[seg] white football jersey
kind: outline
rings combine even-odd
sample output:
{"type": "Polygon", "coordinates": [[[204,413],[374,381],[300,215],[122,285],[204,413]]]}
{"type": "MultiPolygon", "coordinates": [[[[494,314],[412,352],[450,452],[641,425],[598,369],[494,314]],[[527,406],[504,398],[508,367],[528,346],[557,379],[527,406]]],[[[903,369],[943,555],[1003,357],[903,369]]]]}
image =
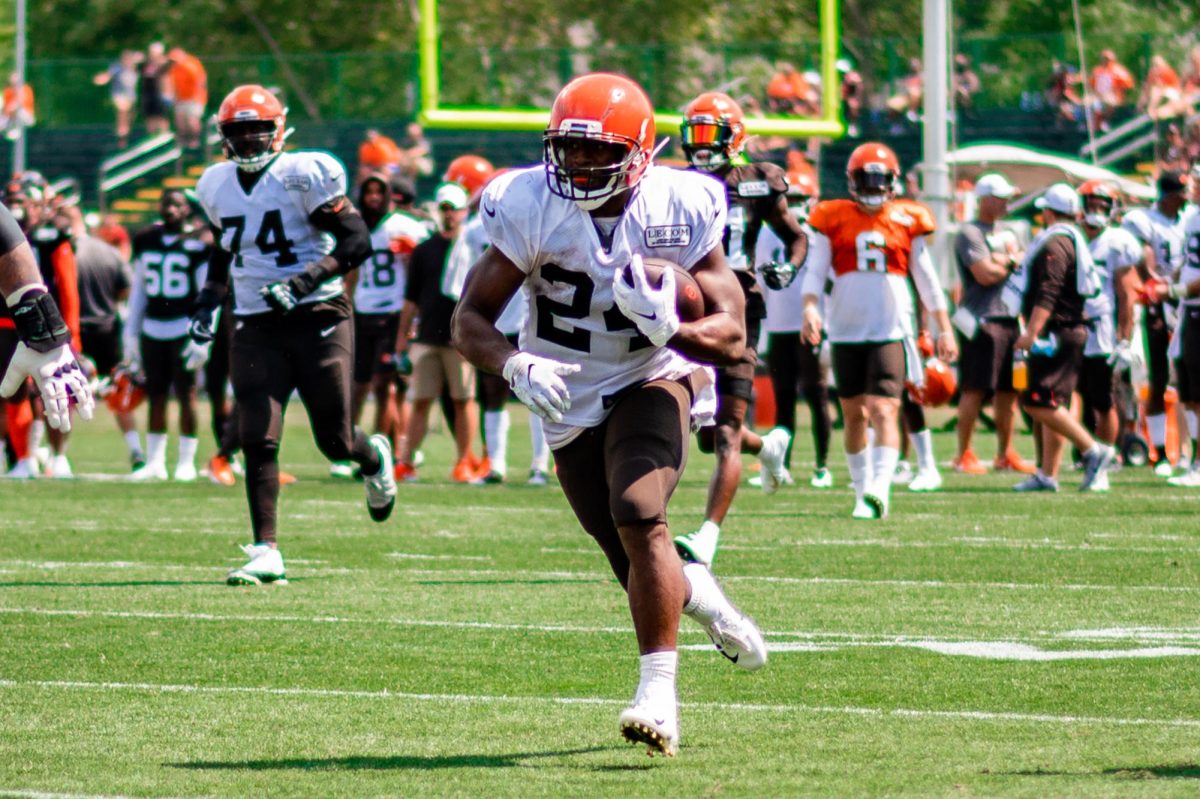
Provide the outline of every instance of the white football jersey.
{"type": "Polygon", "coordinates": [[[1155,256],[1155,271],[1158,276],[1170,280],[1182,266],[1183,258],[1183,219],[1169,219],[1155,206],[1147,208],[1134,209],[1125,214],[1121,227],[1129,232],[1142,244],[1151,246],[1155,256]]]}
{"type": "MultiPolygon", "coordinates": [[[[789,286],[781,290],[773,290],[767,287],[760,275],[756,275],[756,280],[765,297],[766,315],[763,324],[764,332],[771,333],[798,332],[802,328],[803,316],[803,295],[804,269],[802,268],[789,286]]],[[[764,225],[756,245],[755,263],[760,265],[772,262],[784,262],[790,259],[790,252],[782,241],[768,225],[764,225]]],[[[806,224],[800,223],[806,234],[811,237],[812,231],[806,224]]],[[[817,308],[824,314],[824,293],[817,308]]]]}
{"type": "Polygon", "coordinates": [[[699,367],[671,349],[654,347],[616,307],[612,290],[613,277],[637,255],[667,259],[688,269],[721,244],[727,215],[723,185],[706,175],[654,166],[648,168],[613,231],[611,248],[604,249],[591,216],[576,204],[550,193],[544,166],[504,173],[484,190],[480,212],[489,241],[526,274],[528,319],[520,335],[520,349],[557,360],[581,365],[581,372],[564,377],[572,403],[561,424],[546,422],[545,429],[552,448],[566,444],[583,429],[602,423],[615,397],[625,388],[654,379],[678,379],[699,367]]]}
{"type": "MultiPolygon", "coordinates": [[[[306,266],[331,252],[335,243],[332,237],[313,226],[309,218],[316,209],[335,198],[346,194],[345,168],[335,157],[323,152],[286,152],[279,155],[266,167],[248,192],[239,183],[237,165],[228,161],[208,166],[195,189],[200,203],[213,225],[220,230],[219,246],[234,256],[230,279],[235,296],[235,315],[250,315],[272,310],[258,293],[262,287],[302,272],[306,266]]],[[[340,276],[325,282],[300,302],[304,304],[326,301],[342,294],[343,286],[340,276]]]]}
{"type": "Polygon", "coordinates": [[[1108,227],[1089,242],[1089,250],[1101,281],[1101,293],[1106,302],[1096,302],[1089,300],[1089,306],[1100,308],[1102,312],[1095,319],[1089,319],[1087,340],[1084,352],[1085,357],[1107,356],[1112,353],[1115,340],[1115,316],[1117,302],[1113,277],[1118,271],[1136,266],[1143,258],[1142,245],[1134,235],[1124,228],[1108,227]]]}
{"type": "Polygon", "coordinates": [[[379,221],[371,233],[372,254],[358,269],[358,278],[355,285],[354,302],[356,312],[364,314],[398,314],[402,310],[408,262],[413,247],[430,236],[430,229],[420,221],[400,212],[392,212],[379,221]]]}
{"type": "MultiPolygon", "coordinates": [[[[1200,213],[1193,213],[1188,217],[1184,233],[1184,260],[1180,275],[1179,282],[1187,284],[1200,279],[1200,213]]],[[[1190,306],[1200,306],[1200,297],[1192,297],[1183,301],[1183,304],[1190,306]]]]}

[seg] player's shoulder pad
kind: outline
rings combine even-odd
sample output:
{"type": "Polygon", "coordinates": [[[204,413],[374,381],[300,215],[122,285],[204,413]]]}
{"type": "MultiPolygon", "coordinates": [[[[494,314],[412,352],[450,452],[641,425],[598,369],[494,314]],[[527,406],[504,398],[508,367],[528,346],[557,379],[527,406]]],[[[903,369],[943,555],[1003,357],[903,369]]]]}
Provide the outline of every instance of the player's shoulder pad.
{"type": "Polygon", "coordinates": [[[914,236],[926,235],[936,230],[936,223],[931,209],[923,203],[913,200],[903,200],[893,203],[894,207],[901,212],[901,215],[893,215],[892,218],[904,225],[910,232],[914,236]]]}
{"type": "Polygon", "coordinates": [[[307,193],[318,187],[323,187],[326,191],[339,189],[338,193],[345,194],[347,188],[345,167],[339,159],[327,152],[316,150],[302,150],[282,154],[277,160],[276,174],[286,190],[307,193]]]}
{"type": "Polygon", "coordinates": [[[850,210],[856,206],[853,200],[839,199],[819,201],[811,210],[808,219],[808,223],[815,231],[828,235],[836,226],[839,220],[847,215],[850,210]]]}
{"type": "Polygon", "coordinates": [[[786,194],[788,187],[788,183],[785,170],[777,164],[770,162],[759,162],[758,166],[763,179],[767,182],[772,194],[786,194]]]}

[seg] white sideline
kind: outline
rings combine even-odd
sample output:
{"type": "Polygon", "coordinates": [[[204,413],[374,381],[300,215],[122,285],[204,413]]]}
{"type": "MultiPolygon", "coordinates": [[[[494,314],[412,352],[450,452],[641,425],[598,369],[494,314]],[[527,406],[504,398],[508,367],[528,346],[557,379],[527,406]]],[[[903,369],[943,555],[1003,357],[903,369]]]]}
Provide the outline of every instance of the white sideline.
{"type": "MultiPolygon", "coordinates": [[[[0,679],[0,688],[31,688],[162,693],[233,695],[257,694],[276,696],[398,700],[474,704],[489,704],[590,705],[624,707],[628,700],[599,697],[564,697],[446,694],[307,688],[279,688],[252,686],[206,686],[175,684],[65,681],[25,681],[0,679]]],[[[807,705],[703,702],[687,702],[680,705],[691,710],[734,711],[757,713],[805,713],[926,719],[930,718],[1035,723],[1200,728],[1200,719],[1156,719],[1039,714],[968,710],[925,710],[906,708],[891,709],[845,706],[811,706],[807,705]]]]}
{"type": "MultiPolygon", "coordinates": [[[[33,790],[0,788],[0,797],[11,797],[15,799],[134,799],[136,798],[122,795],[102,795],[48,792],[33,790]]],[[[200,796],[193,799],[202,799],[200,796]]]]}

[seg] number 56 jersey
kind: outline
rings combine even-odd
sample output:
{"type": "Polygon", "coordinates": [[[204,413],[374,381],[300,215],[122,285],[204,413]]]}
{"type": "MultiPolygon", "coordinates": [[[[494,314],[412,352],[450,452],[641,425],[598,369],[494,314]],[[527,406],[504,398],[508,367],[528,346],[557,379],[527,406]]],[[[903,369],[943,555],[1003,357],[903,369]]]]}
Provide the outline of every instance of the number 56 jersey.
{"type": "MultiPolygon", "coordinates": [[[[334,245],[332,237],[311,225],[310,216],[317,208],[346,193],[345,169],[336,158],[324,152],[286,152],[280,154],[258,174],[249,189],[242,188],[236,164],[227,161],[208,166],[195,189],[200,203],[213,225],[219,229],[219,246],[234,256],[230,277],[235,299],[235,314],[242,316],[268,312],[270,308],[259,295],[259,290],[266,285],[302,272],[305,266],[331,252],[334,245]]],[[[340,277],[325,282],[300,302],[304,304],[327,301],[341,294],[343,287],[340,277]]]]}
{"type": "Polygon", "coordinates": [[[509,172],[492,181],[483,194],[480,211],[489,241],[526,274],[528,316],[520,337],[521,350],[583,367],[579,373],[565,377],[572,404],[561,424],[545,423],[550,446],[563,446],[583,429],[601,424],[621,390],[653,379],[678,379],[700,368],[671,349],[654,347],[616,307],[612,291],[613,276],[630,262],[632,255],[663,258],[690,269],[706,254],[722,246],[727,208],[723,184],[706,175],[652,165],[641,179],[620,218],[597,221],[571,201],[550,193],[544,166],[509,172]],[[611,234],[602,232],[611,224],[611,234]]]}

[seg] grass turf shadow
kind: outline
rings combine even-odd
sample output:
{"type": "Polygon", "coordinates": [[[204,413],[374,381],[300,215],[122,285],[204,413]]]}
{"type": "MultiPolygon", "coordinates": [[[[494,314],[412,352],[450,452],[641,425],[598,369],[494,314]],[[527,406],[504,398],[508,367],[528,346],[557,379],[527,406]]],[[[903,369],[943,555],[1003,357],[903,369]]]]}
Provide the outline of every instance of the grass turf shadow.
{"type": "Polygon", "coordinates": [[[252,771],[297,770],[305,771],[414,770],[475,768],[526,768],[526,760],[589,754],[614,748],[597,746],[567,750],[490,755],[459,755],[428,757],[406,755],[384,756],[352,756],[336,758],[293,758],[276,760],[202,761],[178,763],[164,763],[165,767],[192,770],[247,770],[252,771]]]}
{"type": "Polygon", "coordinates": [[[1054,777],[1074,776],[1079,777],[1104,776],[1135,780],[1144,779],[1177,779],[1200,780],[1200,765],[1193,763],[1140,766],[1127,766],[1108,768],[1093,772],[1073,772],[1041,769],[1007,772],[1003,776],[1054,777]]]}

